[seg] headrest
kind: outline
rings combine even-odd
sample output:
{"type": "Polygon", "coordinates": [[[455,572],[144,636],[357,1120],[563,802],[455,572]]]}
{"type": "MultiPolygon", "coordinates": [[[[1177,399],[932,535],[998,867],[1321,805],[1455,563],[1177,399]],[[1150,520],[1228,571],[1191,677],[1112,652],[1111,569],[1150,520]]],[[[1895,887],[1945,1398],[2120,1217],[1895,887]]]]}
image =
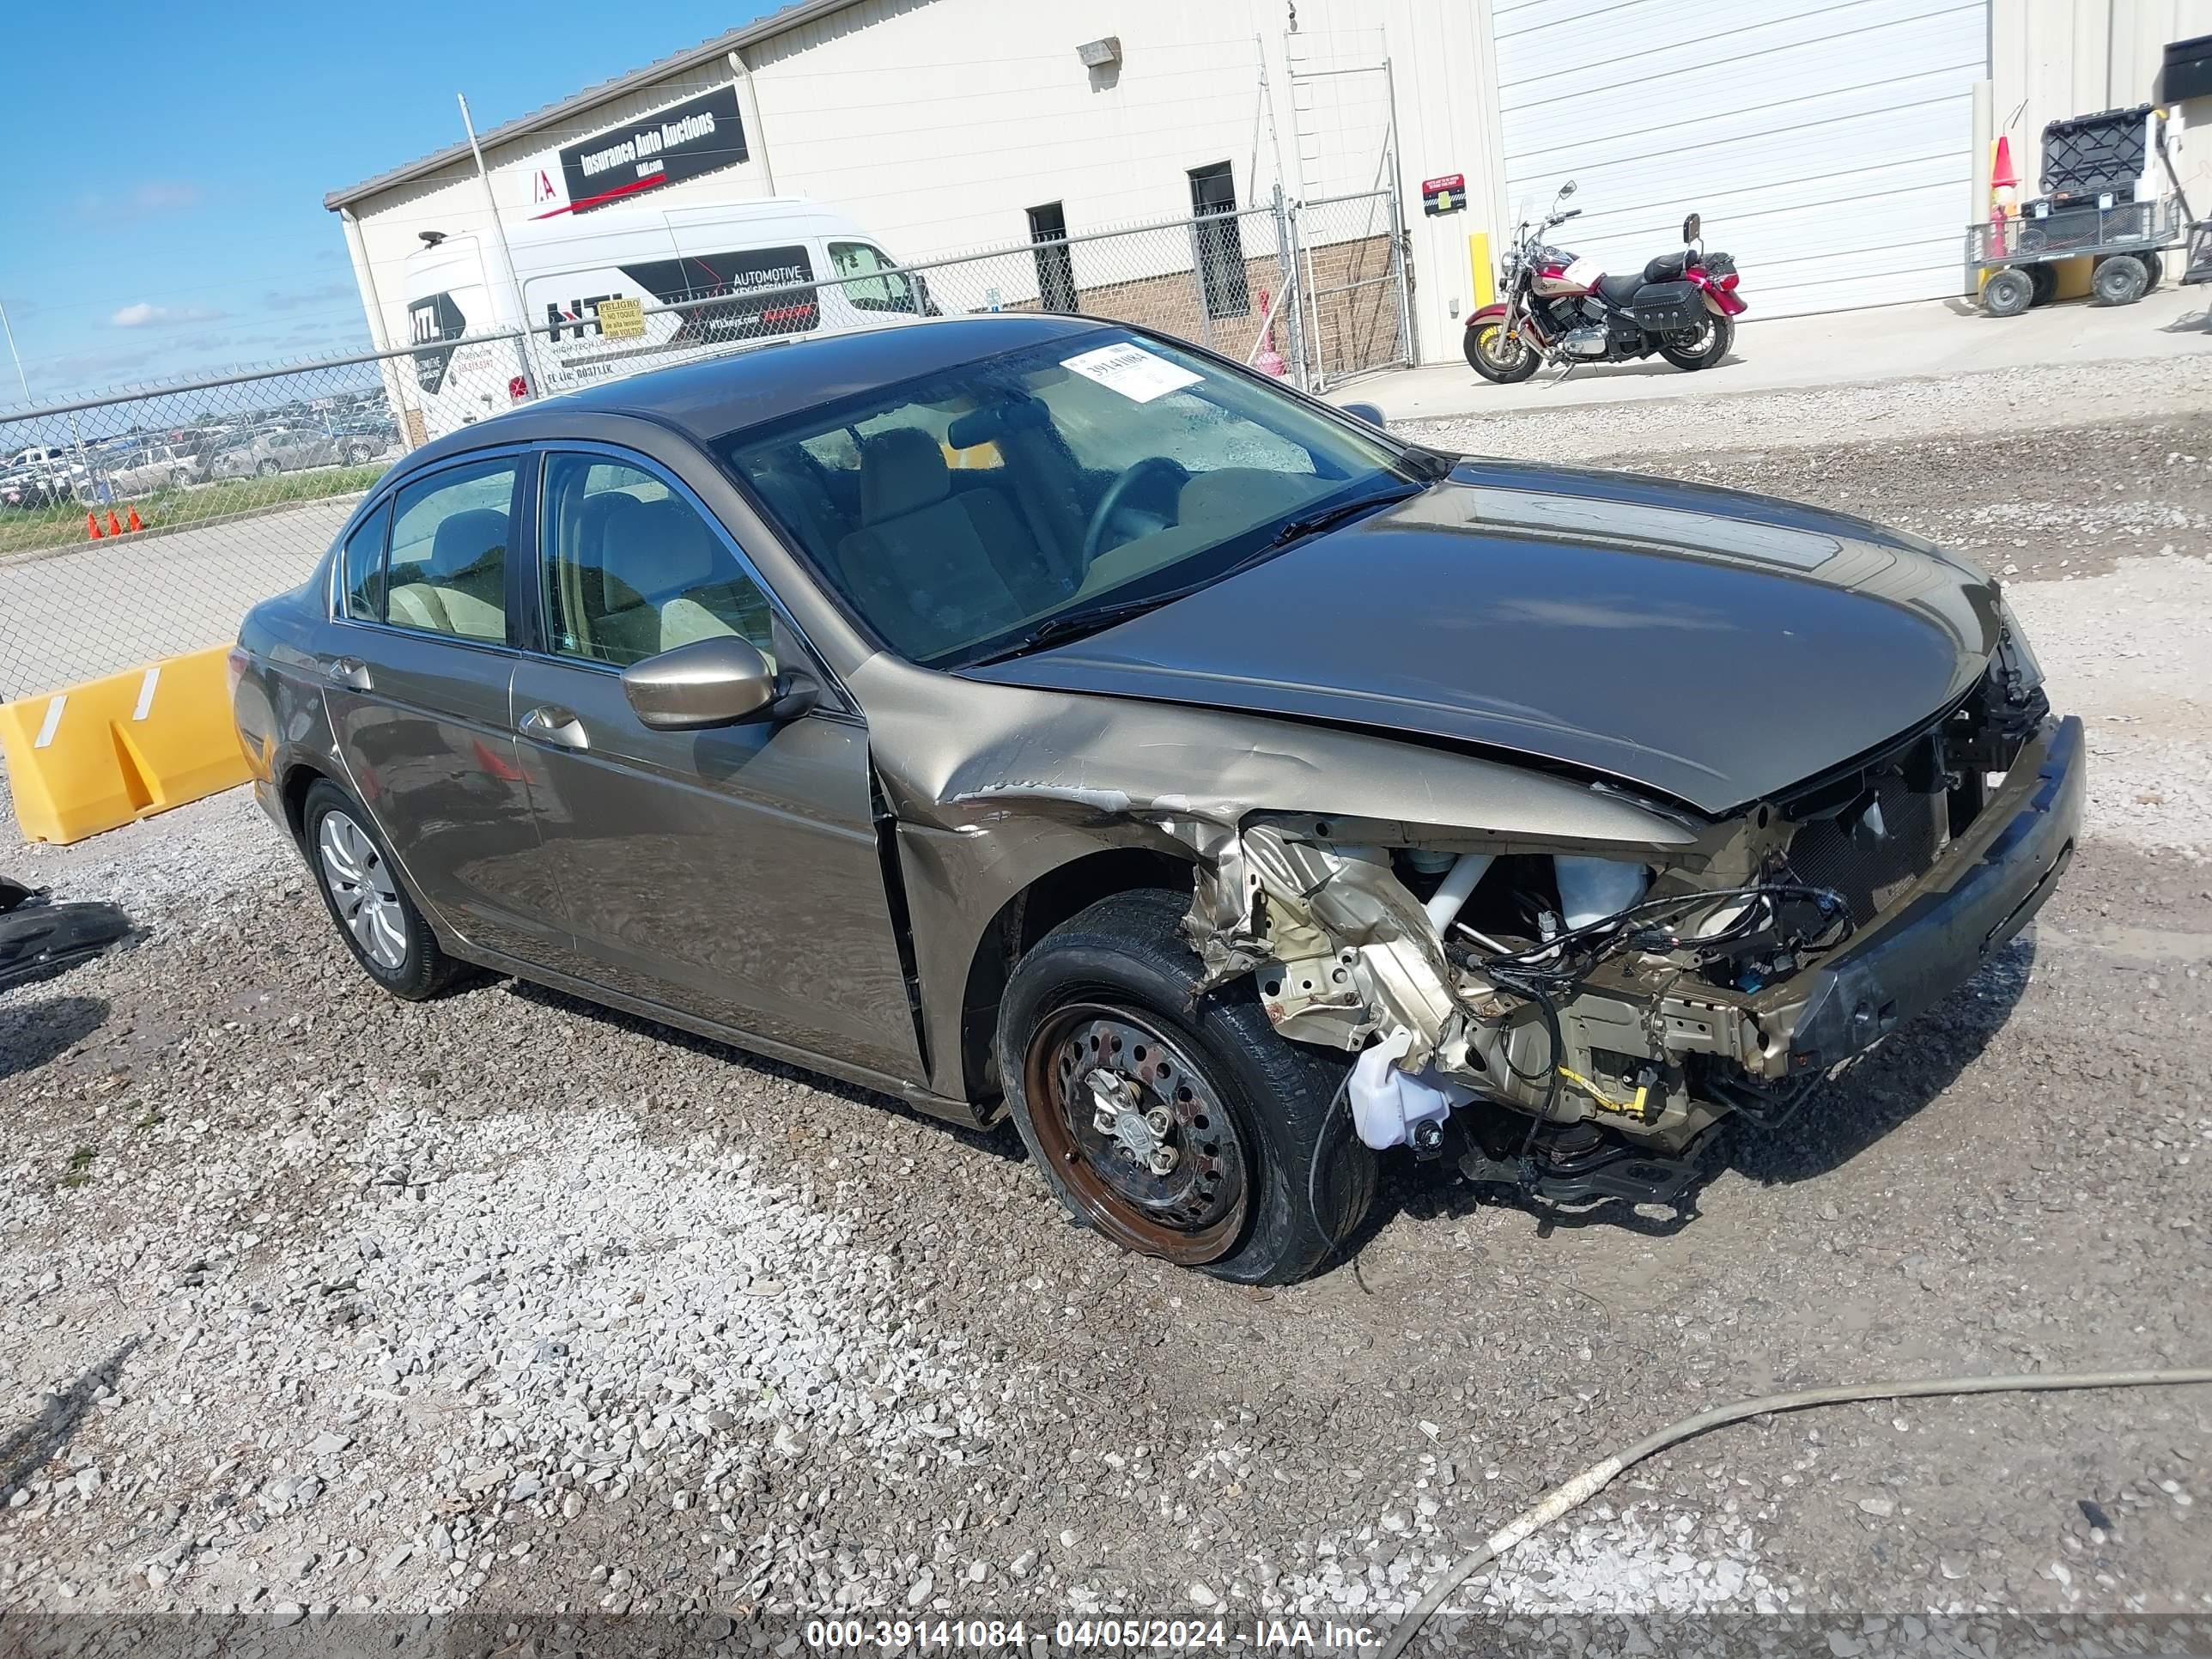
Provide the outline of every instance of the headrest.
{"type": "Polygon", "coordinates": [[[717,576],[719,559],[714,539],[697,514],[679,501],[669,498],[644,503],[634,500],[608,518],[603,530],[601,568],[609,585],[619,584],[641,598],[656,603],[711,583],[717,576]]]}
{"type": "Polygon", "coordinates": [[[586,568],[598,568],[603,566],[605,525],[624,507],[637,505],[635,498],[619,491],[605,490],[586,496],[576,512],[576,563],[586,568]]]}
{"type": "Polygon", "coordinates": [[[873,524],[932,505],[949,495],[951,483],[949,471],[939,439],[918,428],[893,428],[865,440],[860,453],[861,518],[864,524],[873,524]]]}
{"type": "Polygon", "coordinates": [[[425,567],[426,574],[434,579],[452,579],[503,556],[508,534],[508,515],[504,510],[486,507],[465,510],[444,520],[434,532],[431,552],[425,567]]]}

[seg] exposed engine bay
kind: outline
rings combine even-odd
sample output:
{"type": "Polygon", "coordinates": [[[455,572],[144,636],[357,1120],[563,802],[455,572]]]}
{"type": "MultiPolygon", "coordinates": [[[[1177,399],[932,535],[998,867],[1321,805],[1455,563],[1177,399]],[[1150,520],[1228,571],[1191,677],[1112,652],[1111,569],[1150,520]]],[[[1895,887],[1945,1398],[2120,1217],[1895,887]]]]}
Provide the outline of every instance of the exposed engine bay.
{"type": "Polygon", "coordinates": [[[1643,860],[1619,849],[1536,847],[1470,833],[1438,835],[1392,821],[1262,812],[1208,836],[1186,931],[1214,985],[1251,972],[1267,1016],[1284,1036],[1358,1054],[1346,1089],[1358,1134],[1370,1146],[1441,1154],[1448,1125],[1462,1137],[1469,1176],[1515,1183],[1562,1200],[1606,1197],[1677,1203],[1693,1179],[1686,1156],[1724,1116],[1772,1124],[1794,1111],[1838,1062],[1872,1042],[1901,1017],[1893,1003],[1863,999],[1841,1020],[1801,985],[1979,855],[2029,779],[2008,778],[2030,742],[2048,743],[2051,723],[2032,659],[2008,639],[1967,697],[1890,745],[1712,822],[1676,812],[1695,838],[1643,860]]]}

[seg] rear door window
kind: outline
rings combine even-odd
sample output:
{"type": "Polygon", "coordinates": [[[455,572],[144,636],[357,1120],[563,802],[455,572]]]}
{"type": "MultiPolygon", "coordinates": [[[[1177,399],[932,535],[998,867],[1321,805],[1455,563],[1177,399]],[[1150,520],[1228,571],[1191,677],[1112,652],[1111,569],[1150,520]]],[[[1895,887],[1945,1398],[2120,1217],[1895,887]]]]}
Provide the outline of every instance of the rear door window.
{"type": "Polygon", "coordinates": [[[443,470],[402,488],[395,494],[386,601],[387,622],[398,626],[491,643],[506,641],[506,561],[518,468],[514,459],[501,459],[443,470]]]}

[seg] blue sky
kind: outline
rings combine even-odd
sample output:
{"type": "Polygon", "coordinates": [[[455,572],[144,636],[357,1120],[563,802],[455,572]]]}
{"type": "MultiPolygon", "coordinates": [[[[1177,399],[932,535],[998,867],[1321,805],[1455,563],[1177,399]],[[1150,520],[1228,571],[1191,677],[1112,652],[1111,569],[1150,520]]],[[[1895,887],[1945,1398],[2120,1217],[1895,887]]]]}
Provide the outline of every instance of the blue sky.
{"type": "MultiPolygon", "coordinates": [[[[781,0],[661,0],[653,7],[608,6],[604,0],[374,0],[368,6],[329,8],[235,0],[202,7],[118,0],[94,8],[49,3],[11,7],[3,49],[12,70],[0,111],[0,143],[14,160],[0,198],[0,292],[35,400],[258,362],[367,349],[367,332],[337,216],[321,206],[323,194],[460,139],[455,92],[466,93],[479,131],[748,21],[781,0]]],[[[0,406],[21,401],[13,365],[0,358],[0,406]]]]}

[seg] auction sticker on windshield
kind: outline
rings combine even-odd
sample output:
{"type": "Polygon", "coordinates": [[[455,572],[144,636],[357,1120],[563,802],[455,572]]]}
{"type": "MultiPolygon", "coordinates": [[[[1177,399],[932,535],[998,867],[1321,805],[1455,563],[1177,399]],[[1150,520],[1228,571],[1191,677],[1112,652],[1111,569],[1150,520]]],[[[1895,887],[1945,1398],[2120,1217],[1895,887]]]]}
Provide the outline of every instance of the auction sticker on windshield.
{"type": "Polygon", "coordinates": [[[1186,386],[1199,383],[1202,377],[1137,346],[1125,343],[1103,347],[1063,361],[1063,366],[1134,401],[1146,403],[1186,386]]]}

